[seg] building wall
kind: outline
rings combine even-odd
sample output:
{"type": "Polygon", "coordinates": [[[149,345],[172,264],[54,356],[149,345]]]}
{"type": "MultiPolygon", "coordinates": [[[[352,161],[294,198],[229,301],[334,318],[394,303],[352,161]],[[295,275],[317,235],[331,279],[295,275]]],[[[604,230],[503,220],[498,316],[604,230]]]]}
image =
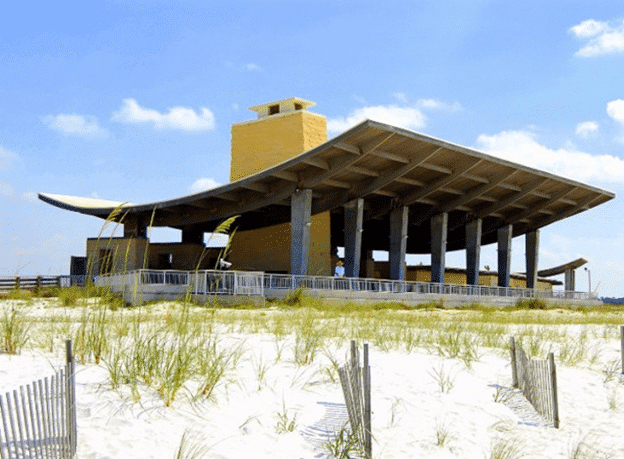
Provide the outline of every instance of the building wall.
{"type": "MultiPolygon", "coordinates": [[[[422,282],[431,282],[431,272],[429,266],[406,266],[405,281],[422,282]]],[[[447,269],[445,272],[444,283],[448,284],[463,285],[467,285],[467,276],[465,271],[460,271],[447,269]]],[[[498,276],[496,272],[480,273],[479,278],[479,285],[484,286],[490,286],[494,287],[498,285],[498,276]]],[[[375,263],[375,278],[389,279],[389,263],[385,262],[375,263]]],[[[519,288],[526,288],[526,279],[518,277],[510,277],[510,287],[519,288]]],[[[538,280],[537,289],[547,289],[552,290],[553,284],[542,280],[538,280]]]]}
{"type": "Polygon", "coordinates": [[[121,273],[142,268],[149,244],[148,239],[136,238],[89,238],[87,241],[87,274],[92,275],[105,274],[106,272],[121,273]]]}
{"type": "Polygon", "coordinates": [[[201,244],[166,243],[150,244],[148,239],[142,238],[109,238],[103,239],[89,238],[87,242],[87,272],[93,275],[102,274],[107,272],[120,273],[127,272],[138,269],[161,269],[192,270],[197,269],[200,260],[199,269],[213,269],[220,249],[207,249],[201,244]],[[171,264],[166,263],[164,259],[171,259],[171,264]]]}
{"type": "MultiPolygon", "coordinates": [[[[266,169],[287,160],[321,144],[327,140],[326,117],[301,110],[293,112],[282,113],[232,125],[231,181],[237,180],[266,169]]],[[[290,222],[271,227],[250,231],[238,231],[232,239],[230,254],[227,259],[233,264],[231,269],[246,270],[258,270],[268,272],[290,272],[290,253],[291,235],[290,222]]],[[[330,216],[328,212],[311,217],[310,252],[308,275],[331,275],[330,248],[330,216]]]]}

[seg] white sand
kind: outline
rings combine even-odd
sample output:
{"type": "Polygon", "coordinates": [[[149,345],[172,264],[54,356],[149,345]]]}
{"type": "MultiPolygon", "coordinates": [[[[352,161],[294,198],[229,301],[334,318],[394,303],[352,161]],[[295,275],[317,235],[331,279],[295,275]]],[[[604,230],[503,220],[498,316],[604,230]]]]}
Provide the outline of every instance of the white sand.
{"type": "MultiPolygon", "coordinates": [[[[292,337],[286,338],[279,361],[274,335],[221,333],[221,344],[225,346],[243,345],[243,356],[235,371],[228,374],[229,383],[218,386],[213,400],[191,402],[189,396],[181,391],[171,407],[166,407],[158,394],[148,386],[140,389],[140,399],[135,401],[127,388],[112,392],[107,383],[107,372],[103,365],[77,365],[78,458],[86,459],[123,458],[173,458],[185,431],[193,443],[204,446],[206,454],[197,457],[224,458],[326,458],[324,430],[333,430],[347,420],[339,381],[331,382],[326,370],[330,365],[326,356],[320,353],[310,366],[298,367],[292,361],[292,337]],[[287,419],[296,421],[293,432],[278,433],[276,427],[285,407],[287,419]],[[258,381],[257,362],[265,362],[267,369],[264,381],[258,381]]],[[[373,453],[375,458],[488,458],[493,441],[518,439],[527,458],[569,458],[571,449],[582,440],[596,450],[594,457],[624,458],[624,390],[618,378],[605,383],[602,369],[606,362],[619,358],[619,341],[595,337],[590,333],[589,346],[601,346],[601,362],[590,366],[586,361],[571,368],[558,364],[558,382],[561,429],[549,428],[525,403],[515,406],[494,402],[495,385],[510,387],[510,363],[501,351],[482,349],[480,359],[469,368],[460,360],[444,359],[423,349],[384,352],[371,345],[373,453]],[[443,367],[455,382],[449,393],[442,393],[433,375],[443,367]],[[450,439],[444,447],[436,445],[436,433],[443,425],[449,430],[450,439]],[[620,392],[618,409],[609,409],[609,396],[614,390],[620,392]]],[[[53,369],[63,364],[64,352],[62,339],[57,339],[53,353],[28,348],[18,356],[0,355],[0,389],[3,393],[52,373],[53,369]]],[[[347,347],[328,343],[327,349],[344,364],[347,347]]],[[[600,330],[605,326],[560,326],[578,332],[581,328],[600,330]]],[[[37,302],[30,314],[46,314],[41,304],[37,302]]]]}

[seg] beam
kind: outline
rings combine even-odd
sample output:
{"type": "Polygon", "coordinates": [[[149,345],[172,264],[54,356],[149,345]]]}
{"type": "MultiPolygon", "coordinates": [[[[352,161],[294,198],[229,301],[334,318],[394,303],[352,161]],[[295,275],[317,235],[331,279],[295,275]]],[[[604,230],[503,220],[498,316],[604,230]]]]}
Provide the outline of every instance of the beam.
{"type": "Polygon", "coordinates": [[[409,210],[407,206],[403,206],[393,209],[390,213],[390,249],[389,254],[390,274],[390,278],[394,280],[404,280],[405,276],[407,237],[407,230],[409,210]]]}
{"type": "Polygon", "coordinates": [[[360,267],[363,224],[363,220],[364,200],[360,198],[349,202],[344,205],[344,241],[345,277],[359,277],[360,267]]]}
{"type": "Polygon", "coordinates": [[[449,175],[435,181],[426,187],[407,196],[400,201],[400,205],[409,205],[417,202],[420,198],[425,197],[438,189],[447,185],[458,178],[462,176],[462,174],[473,168],[483,160],[477,160],[457,168],[449,175]]]}
{"type": "Polygon", "coordinates": [[[448,213],[443,213],[435,216],[431,219],[431,282],[436,283],[443,283],[445,275],[445,259],[447,238],[448,220],[448,213]]]}
{"type": "Polygon", "coordinates": [[[526,287],[532,289],[537,287],[538,256],[539,252],[539,230],[536,230],[526,233],[525,237],[526,249],[526,287]]]}
{"type": "Polygon", "coordinates": [[[476,186],[463,195],[436,208],[424,214],[417,219],[410,223],[415,226],[417,226],[421,224],[435,214],[438,213],[448,212],[463,205],[464,204],[474,199],[482,198],[484,194],[501,184],[505,180],[517,172],[515,169],[504,174],[501,174],[491,181],[491,182],[476,186]]]}
{"type": "Polygon", "coordinates": [[[506,225],[499,228],[497,233],[498,239],[498,287],[509,287],[511,259],[513,225],[506,225]]]}
{"type": "Polygon", "coordinates": [[[306,189],[302,190],[296,190],[291,197],[292,201],[291,206],[291,274],[296,275],[307,275],[309,258],[311,217],[312,190],[306,189]]]}
{"type": "Polygon", "coordinates": [[[477,219],[470,222],[466,225],[466,274],[467,278],[466,283],[469,285],[479,285],[479,277],[480,257],[481,241],[482,219],[477,219]]]}

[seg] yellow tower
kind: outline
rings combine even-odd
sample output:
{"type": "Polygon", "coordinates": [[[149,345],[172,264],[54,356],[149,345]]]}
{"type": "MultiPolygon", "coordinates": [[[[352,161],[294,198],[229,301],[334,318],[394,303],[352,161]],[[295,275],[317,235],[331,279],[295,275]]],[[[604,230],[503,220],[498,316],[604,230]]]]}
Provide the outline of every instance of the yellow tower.
{"type": "MultiPolygon", "coordinates": [[[[299,98],[291,98],[250,107],[257,115],[257,119],[243,122],[232,125],[231,160],[231,180],[235,181],[273,166],[296,156],[321,144],[327,140],[326,117],[306,111],[315,103],[299,98]]],[[[233,238],[228,260],[233,263],[232,269],[288,273],[290,269],[290,222],[252,231],[239,231],[233,238]]],[[[309,275],[331,275],[330,244],[330,216],[328,212],[312,217],[310,238],[309,275]]]]}

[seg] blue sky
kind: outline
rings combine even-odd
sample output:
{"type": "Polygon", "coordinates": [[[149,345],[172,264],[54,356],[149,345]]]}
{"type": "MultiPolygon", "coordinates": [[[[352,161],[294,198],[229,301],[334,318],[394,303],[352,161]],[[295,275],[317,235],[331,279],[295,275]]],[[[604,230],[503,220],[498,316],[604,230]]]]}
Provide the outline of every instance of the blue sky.
{"type": "MultiPolygon", "coordinates": [[[[542,229],[539,268],[547,268],[582,256],[589,260],[593,289],[599,281],[602,296],[624,296],[624,231],[622,227],[624,179],[624,9],[621,1],[354,1],[326,0],[183,1],[147,1],[56,2],[26,1],[6,4],[0,17],[0,211],[3,216],[0,235],[0,275],[68,273],[70,255],[84,255],[86,237],[98,235],[101,220],[55,208],[35,199],[38,191],[141,203],[180,196],[229,181],[230,124],[255,117],[246,107],[294,96],[317,102],[312,111],[326,115],[332,137],[365,118],[387,122],[579,180],[617,193],[610,203],[542,229]]],[[[524,271],[524,237],[513,240],[512,271],[524,271]]],[[[482,248],[482,265],[496,266],[496,247],[482,248]]],[[[464,266],[464,252],[448,253],[447,265],[464,266]]],[[[153,240],[178,240],[176,232],[153,231],[153,240]]],[[[577,272],[577,291],[588,288],[587,272],[577,272]]],[[[428,263],[427,257],[412,257],[410,261],[428,263]]]]}

